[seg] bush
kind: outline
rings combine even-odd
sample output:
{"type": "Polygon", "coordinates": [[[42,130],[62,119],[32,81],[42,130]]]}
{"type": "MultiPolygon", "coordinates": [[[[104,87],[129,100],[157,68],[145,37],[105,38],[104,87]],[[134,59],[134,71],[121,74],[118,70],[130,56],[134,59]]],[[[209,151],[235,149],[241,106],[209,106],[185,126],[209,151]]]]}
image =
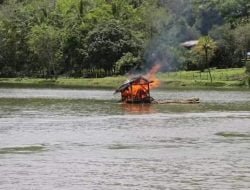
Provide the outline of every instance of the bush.
{"type": "Polygon", "coordinates": [[[138,57],[136,57],[131,53],[129,52],[125,54],[116,62],[115,66],[117,75],[118,74],[124,74],[130,71],[140,65],[141,61],[142,60],[138,57]]]}
{"type": "Polygon", "coordinates": [[[10,78],[15,77],[15,73],[13,69],[9,66],[4,66],[0,71],[0,77],[9,77],[10,78]]]}

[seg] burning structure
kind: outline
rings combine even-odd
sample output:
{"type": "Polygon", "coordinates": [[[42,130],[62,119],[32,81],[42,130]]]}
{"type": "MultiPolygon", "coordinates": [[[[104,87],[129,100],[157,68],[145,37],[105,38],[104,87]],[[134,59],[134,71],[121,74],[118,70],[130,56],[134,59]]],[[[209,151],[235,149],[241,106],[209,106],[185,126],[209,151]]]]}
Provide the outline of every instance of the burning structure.
{"type": "Polygon", "coordinates": [[[165,104],[196,104],[200,102],[198,98],[191,98],[183,100],[184,99],[177,99],[171,100],[167,99],[163,100],[156,100],[150,96],[150,89],[156,88],[160,86],[160,80],[156,77],[156,73],[160,70],[160,66],[161,65],[157,64],[144,76],[140,76],[132,78],[127,82],[121,85],[115,92],[116,93],[120,92],[121,94],[121,101],[125,103],[144,103],[165,104]]]}
{"type": "Polygon", "coordinates": [[[127,103],[150,103],[154,100],[150,95],[150,89],[154,88],[159,87],[160,83],[159,79],[157,79],[156,74],[160,69],[160,64],[156,64],[145,76],[141,76],[135,77],[131,79],[127,82],[120,86],[115,92],[116,93],[120,92],[121,94],[121,101],[127,103]]]}
{"type": "Polygon", "coordinates": [[[154,100],[150,95],[150,89],[158,87],[160,84],[160,82],[158,78],[157,80],[156,73],[160,70],[161,66],[160,64],[155,64],[152,68],[145,76],[141,76],[135,77],[131,79],[127,82],[120,86],[115,92],[116,93],[120,92],[121,94],[121,101],[127,103],[150,103],[154,100]]]}
{"type": "Polygon", "coordinates": [[[150,102],[154,99],[150,96],[150,83],[153,83],[153,81],[149,81],[149,80],[141,76],[134,78],[120,86],[115,92],[116,93],[120,92],[121,94],[121,100],[122,102],[131,103],[152,103],[150,102]]]}

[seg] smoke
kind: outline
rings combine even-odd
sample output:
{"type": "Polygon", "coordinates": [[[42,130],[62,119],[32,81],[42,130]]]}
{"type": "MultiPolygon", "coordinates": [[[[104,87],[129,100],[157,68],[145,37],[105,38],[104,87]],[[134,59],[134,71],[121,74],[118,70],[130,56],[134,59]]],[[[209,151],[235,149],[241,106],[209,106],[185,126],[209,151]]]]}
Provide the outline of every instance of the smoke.
{"type": "Polygon", "coordinates": [[[148,79],[148,80],[153,82],[150,84],[150,88],[153,89],[151,88],[156,88],[160,86],[160,81],[156,76],[156,74],[160,71],[161,67],[162,67],[160,63],[158,63],[154,65],[151,69],[144,77],[148,79]]]}
{"type": "Polygon", "coordinates": [[[144,58],[146,63],[146,68],[150,68],[157,63],[162,65],[161,67],[161,71],[170,71],[175,70],[182,69],[184,58],[184,49],[179,45],[184,42],[192,40],[196,40],[207,32],[212,28],[214,24],[221,23],[214,11],[207,11],[206,14],[203,12],[199,13],[195,12],[194,7],[193,0],[158,0],[158,4],[161,6],[161,11],[165,11],[165,14],[158,14],[156,11],[149,14],[156,14],[149,17],[154,18],[150,21],[153,28],[152,32],[153,31],[150,42],[148,43],[144,54],[144,58]],[[209,15],[211,18],[210,20],[209,15]]]}
{"type": "Polygon", "coordinates": [[[151,70],[147,73],[146,78],[150,78],[149,79],[153,76],[158,72],[159,72],[161,68],[161,64],[157,64],[153,66],[151,70]]]}

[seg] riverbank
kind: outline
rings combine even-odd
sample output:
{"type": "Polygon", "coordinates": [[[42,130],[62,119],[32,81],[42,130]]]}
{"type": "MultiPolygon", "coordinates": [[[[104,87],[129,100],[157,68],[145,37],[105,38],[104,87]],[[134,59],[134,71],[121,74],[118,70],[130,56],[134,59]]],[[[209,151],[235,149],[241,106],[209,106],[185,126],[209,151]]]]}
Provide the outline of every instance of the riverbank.
{"type": "MultiPolygon", "coordinates": [[[[173,89],[177,88],[186,89],[204,89],[208,88],[229,89],[247,89],[248,87],[245,82],[245,68],[237,68],[235,69],[217,69],[212,71],[213,82],[211,84],[209,76],[207,72],[191,71],[168,72],[164,73],[160,73],[156,76],[160,79],[161,83],[160,89],[173,89]]],[[[59,78],[56,80],[49,79],[27,78],[0,78],[0,87],[17,88],[58,88],[93,89],[115,89],[127,80],[127,76],[113,76],[115,77],[95,78],[59,78]]]]}

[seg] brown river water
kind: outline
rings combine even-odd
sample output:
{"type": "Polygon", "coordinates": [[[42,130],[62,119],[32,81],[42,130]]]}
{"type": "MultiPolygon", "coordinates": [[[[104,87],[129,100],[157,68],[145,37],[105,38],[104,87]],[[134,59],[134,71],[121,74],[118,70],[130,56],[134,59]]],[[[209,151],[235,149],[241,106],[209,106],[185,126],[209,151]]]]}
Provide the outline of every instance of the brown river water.
{"type": "Polygon", "coordinates": [[[197,90],[179,91],[175,90],[161,91],[153,91],[152,96],[156,99],[168,99],[198,97],[202,100],[200,104],[190,105],[127,105],[118,103],[119,96],[108,90],[77,90],[55,89],[12,89],[0,88],[0,189],[7,190],[55,190],[96,190],[104,190],[108,189],[127,190],[133,189],[144,190],[164,189],[179,190],[183,189],[226,190],[250,189],[250,91],[233,91],[197,90]]]}

